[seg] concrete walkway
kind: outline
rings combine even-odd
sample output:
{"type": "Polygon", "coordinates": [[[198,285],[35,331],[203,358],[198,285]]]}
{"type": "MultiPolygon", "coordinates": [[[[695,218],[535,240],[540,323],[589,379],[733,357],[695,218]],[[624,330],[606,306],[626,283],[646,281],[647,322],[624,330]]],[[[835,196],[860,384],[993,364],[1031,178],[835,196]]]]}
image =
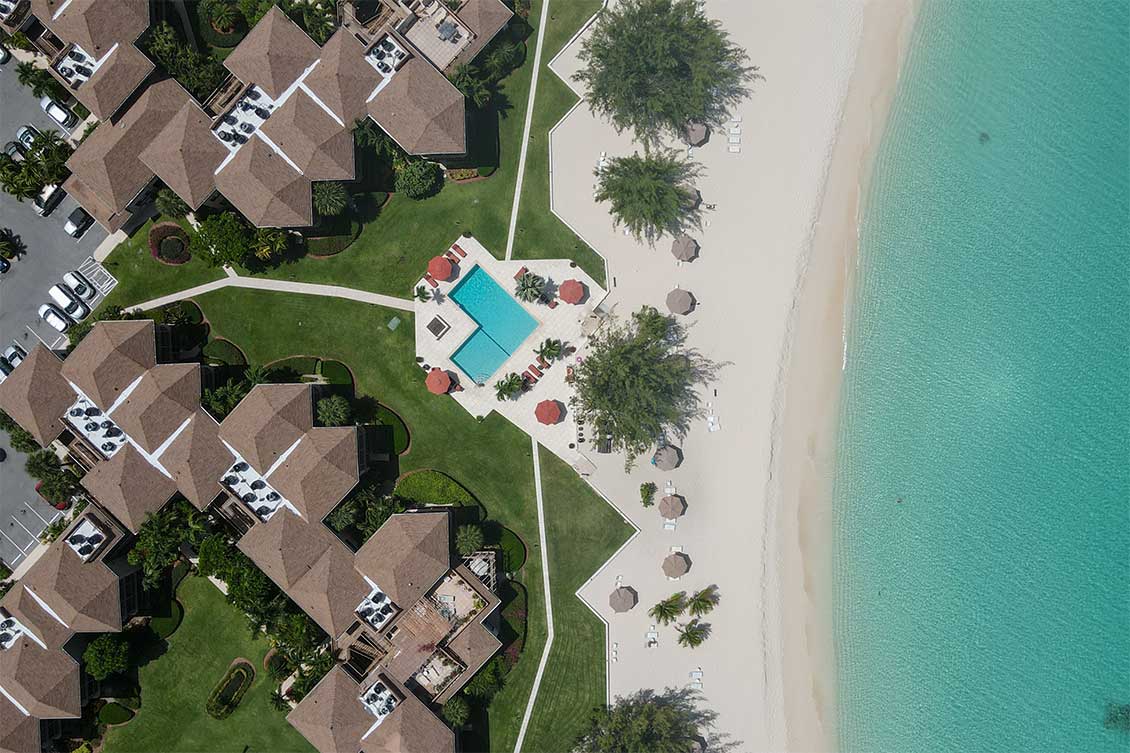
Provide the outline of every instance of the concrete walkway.
{"type": "Polygon", "coordinates": [[[226,277],[138,304],[136,307],[145,310],[156,308],[173,302],[190,298],[224,288],[233,287],[339,298],[352,300],[414,313],[414,301],[340,286],[277,280],[265,278],[239,276],[233,269],[225,268],[226,277]]]}

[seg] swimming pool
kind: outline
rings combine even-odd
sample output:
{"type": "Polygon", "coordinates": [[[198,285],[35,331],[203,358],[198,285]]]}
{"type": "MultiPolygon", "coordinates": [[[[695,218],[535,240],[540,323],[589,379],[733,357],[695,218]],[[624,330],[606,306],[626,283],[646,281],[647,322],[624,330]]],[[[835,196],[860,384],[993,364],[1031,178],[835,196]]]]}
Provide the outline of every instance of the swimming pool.
{"type": "Polygon", "coordinates": [[[481,267],[475,266],[452,290],[449,295],[479,326],[451,357],[456,365],[476,383],[484,384],[521,345],[537,326],[537,321],[481,267]]]}

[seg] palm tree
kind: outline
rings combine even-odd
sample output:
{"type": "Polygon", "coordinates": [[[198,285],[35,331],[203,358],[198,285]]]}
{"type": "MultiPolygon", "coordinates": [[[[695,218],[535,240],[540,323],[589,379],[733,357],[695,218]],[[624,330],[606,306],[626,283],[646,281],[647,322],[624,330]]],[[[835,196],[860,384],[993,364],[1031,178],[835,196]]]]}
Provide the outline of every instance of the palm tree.
{"type": "Polygon", "coordinates": [[[322,216],[326,217],[339,215],[344,212],[348,204],[349,196],[343,183],[333,181],[315,183],[313,189],[313,202],[315,210],[322,216]]]}
{"type": "Polygon", "coordinates": [[[33,478],[43,480],[54,474],[61,472],[61,463],[58,457],[52,450],[38,450],[30,455],[25,462],[25,469],[28,475],[33,478]]]}
{"type": "Polygon", "coordinates": [[[452,84],[468,99],[472,102],[475,107],[480,109],[484,107],[490,102],[492,93],[488,84],[474,65],[462,64],[457,67],[451,78],[452,84]]]}
{"type": "Polygon", "coordinates": [[[16,68],[17,76],[17,80],[20,85],[27,87],[33,87],[39,78],[39,70],[33,63],[28,61],[19,63],[16,68]]]}
{"type": "Polygon", "coordinates": [[[563,344],[561,340],[549,338],[542,343],[535,349],[535,353],[548,361],[552,361],[560,358],[563,350],[563,344]]]}
{"type": "Polygon", "coordinates": [[[684,611],[686,607],[686,596],[685,592],[678,592],[663,600],[654,605],[648,612],[649,616],[661,624],[668,624],[678,618],[684,611]]]}
{"type": "Polygon", "coordinates": [[[457,552],[463,556],[468,556],[481,549],[484,543],[484,535],[481,527],[477,525],[462,525],[457,530],[455,539],[457,552]]]}
{"type": "Polygon", "coordinates": [[[423,302],[428,302],[431,298],[431,294],[425,285],[419,285],[415,290],[414,295],[415,299],[423,302]]]}
{"type": "Polygon", "coordinates": [[[687,606],[689,614],[695,617],[703,616],[711,611],[717,605],[719,598],[716,585],[711,585],[693,594],[688,601],[687,606]]]}
{"type": "Polygon", "coordinates": [[[495,80],[502,79],[517,62],[520,48],[517,44],[503,44],[496,45],[487,55],[483,64],[484,70],[495,80]]]}
{"type": "Polygon", "coordinates": [[[286,250],[290,235],[285,231],[278,228],[263,227],[256,229],[254,238],[252,242],[252,247],[255,257],[260,260],[265,261],[282,254],[286,250]]]}
{"type": "Polygon", "coordinates": [[[516,290],[516,297],[520,300],[526,302],[532,302],[541,297],[545,287],[545,280],[540,276],[526,271],[517,281],[516,290]]]}
{"type": "Polygon", "coordinates": [[[183,505],[184,523],[184,529],[187,539],[194,547],[199,545],[210,533],[208,523],[206,516],[186,503],[183,505]]]}
{"type": "Polygon", "coordinates": [[[0,258],[7,259],[12,259],[15,255],[15,244],[10,234],[10,230],[6,230],[2,233],[0,233],[0,258]]]}
{"type": "Polygon", "coordinates": [[[517,373],[511,372],[495,383],[496,400],[503,401],[512,398],[522,390],[522,379],[517,373]]]}
{"type": "Polygon", "coordinates": [[[209,9],[209,19],[213,27],[218,30],[228,32],[232,31],[238,21],[239,15],[237,10],[234,4],[226,1],[218,1],[212,3],[209,9]]]}
{"type": "Polygon", "coordinates": [[[272,708],[278,711],[287,711],[291,708],[286,698],[281,692],[279,688],[271,692],[270,701],[272,708]]]}
{"type": "Polygon", "coordinates": [[[268,382],[272,371],[263,365],[251,365],[244,371],[244,379],[252,386],[268,382]]]}
{"type": "Polygon", "coordinates": [[[678,641],[679,645],[690,648],[694,648],[702,644],[710,634],[711,630],[711,626],[707,623],[703,623],[695,619],[677,628],[679,634],[678,641]]]}
{"type": "Polygon", "coordinates": [[[319,44],[323,44],[328,40],[334,29],[333,23],[328,16],[326,11],[313,4],[307,4],[304,9],[302,15],[303,24],[307,33],[319,44]]]}

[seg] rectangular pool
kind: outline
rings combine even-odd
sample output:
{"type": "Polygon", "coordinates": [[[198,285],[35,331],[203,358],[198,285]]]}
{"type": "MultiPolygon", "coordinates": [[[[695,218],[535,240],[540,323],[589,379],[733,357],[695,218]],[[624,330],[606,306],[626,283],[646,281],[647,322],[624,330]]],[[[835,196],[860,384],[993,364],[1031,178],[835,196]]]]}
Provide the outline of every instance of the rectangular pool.
{"type": "Polygon", "coordinates": [[[475,266],[448,294],[479,326],[451,357],[456,365],[476,383],[484,384],[521,345],[537,326],[537,321],[481,267],[475,266]]]}

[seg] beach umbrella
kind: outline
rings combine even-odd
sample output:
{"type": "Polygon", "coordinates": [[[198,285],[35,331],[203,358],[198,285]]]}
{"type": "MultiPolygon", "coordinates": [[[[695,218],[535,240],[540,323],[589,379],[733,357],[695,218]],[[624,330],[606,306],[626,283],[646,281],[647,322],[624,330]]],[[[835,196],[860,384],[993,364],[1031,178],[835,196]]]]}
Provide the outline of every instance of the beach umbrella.
{"type": "Polygon", "coordinates": [[[562,410],[560,402],[553,400],[543,400],[536,406],[535,415],[538,421],[543,424],[548,425],[556,424],[561,420],[562,410]]]}
{"type": "Polygon", "coordinates": [[[453,265],[449,260],[441,256],[436,256],[431,259],[428,265],[428,273],[437,280],[442,281],[446,281],[451,277],[453,270],[453,265]]]}
{"type": "Polygon", "coordinates": [[[667,495],[662,498],[659,504],[659,511],[663,518],[670,520],[681,516],[685,514],[687,505],[685,499],[680,495],[667,495]]]}
{"type": "Polygon", "coordinates": [[[695,300],[692,294],[688,291],[677,288],[668,293],[666,300],[666,304],[669,310],[674,314],[685,315],[690,313],[694,309],[695,300]]]}
{"type": "Polygon", "coordinates": [[[559,297],[567,303],[574,304],[579,304],[584,298],[586,293],[585,286],[577,280],[573,279],[569,279],[562,283],[558,291],[559,297]]]}
{"type": "Polygon", "coordinates": [[[691,261],[698,255],[699,247],[696,241],[686,234],[682,234],[673,241],[671,251],[674,257],[681,261],[691,261]]]}
{"type": "Polygon", "coordinates": [[[677,447],[666,445],[656,450],[651,461],[658,469],[667,471],[674,470],[681,463],[681,456],[677,447]]]}
{"type": "Polygon", "coordinates": [[[450,390],[452,382],[451,376],[445,371],[441,369],[432,367],[426,378],[426,386],[431,393],[439,395],[445,394],[450,390]]]}
{"type": "Polygon", "coordinates": [[[684,129],[684,139],[686,143],[692,146],[700,146],[706,142],[709,132],[705,124],[698,122],[689,122],[684,129]]]}
{"type": "Polygon", "coordinates": [[[684,553],[678,552],[670,555],[663,560],[662,569],[665,575],[670,578],[678,578],[685,574],[689,571],[691,564],[690,558],[684,553]]]}
{"type": "Polygon", "coordinates": [[[616,613],[623,613],[632,609],[638,602],[638,595],[633,588],[621,586],[615,589],[609,596],[609,605],[616,613]]]}

